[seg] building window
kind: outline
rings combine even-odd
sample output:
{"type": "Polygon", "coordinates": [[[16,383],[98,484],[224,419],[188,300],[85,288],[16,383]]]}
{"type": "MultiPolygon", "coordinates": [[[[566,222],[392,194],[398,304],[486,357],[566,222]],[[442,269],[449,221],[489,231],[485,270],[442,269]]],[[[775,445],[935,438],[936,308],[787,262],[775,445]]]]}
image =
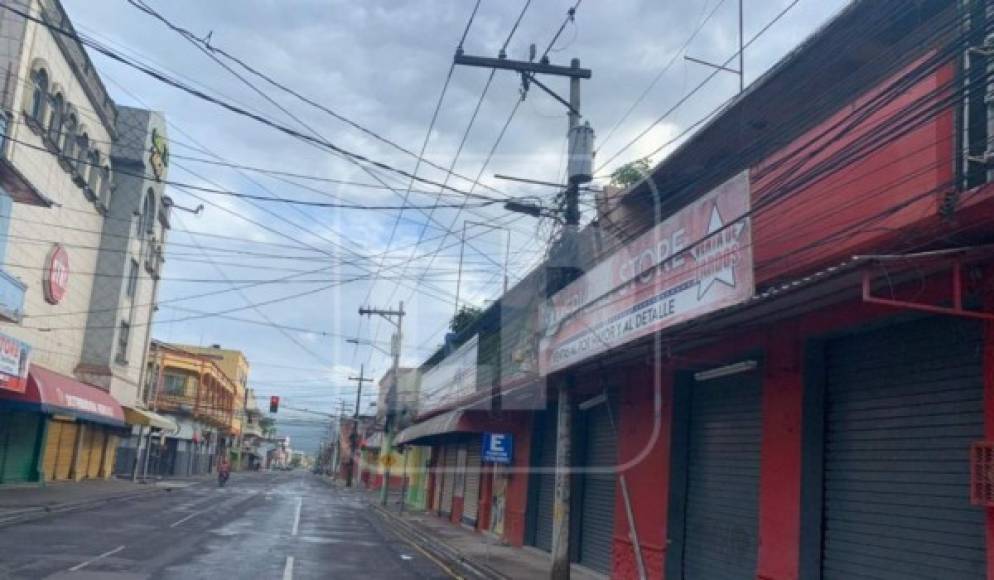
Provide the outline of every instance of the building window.
{"type": "Polygon", "coordinates": [[[51,112],[49,117],[48,132],[49,138],[56,147],[60,143],[63,128],[64,110],[65,103],[63,95],[60,93],[53,97],[52,101],[51,112]]]}
{"type": "Polygon", "coordinates": [[[119,330],[117,360],[123,363],[127,363],[127,355],[129,343],[130,326],[127,322],[121,321],[119,330]]]}
{"type": "Polygon", "coordinates": [[[30,115],[38,124],[43,124],[48,91],[48,75],[45,69],[36,69],[32,75],[33,87],[30,115]]]}
{"type": "Polygon", "coordinates": [[[139,262],[132,257],[131,261],[127,287],[127,296],[133,299],[136,293],[139,273],[139,262]]]}
{"type": "Polygon", "coordinates": [[[182,375],[166,373],[163,376],[162,394],[168,396],[185,396],[186,392],[186,377],[182,375]]]}
{"type": "Polygon", "coordinates": [[[87,161],[86,157],[89,149],[89,139],[88,134],[85,132],[78,136],[77,141],[78,152],[76,166],[76,170],[79,175],[85,179],[86,171],[86,165],[87,161]]]}
{"type": "Polygon", "coordinates": [[[102,178],[100,164],[100,153],[95,148],[87,153],[87,164],[89,171],[88,182],[88,186],[94,197],[99,197],[102,178]]]}
{"type": "Polygon", "coordinates": [[[111,176],[111,170],[108,165],[104,165],[101,169],[102,176],[101,187],[100,191],[98,193],[101,203],[105,210],[110,210],[111,197],[112,193],[111,176]]]}
{"type": "Polygon", "coordinates": [[[65,120],[64,131],[62,138],[61,149],[64,157],[71,163],[75,164],[76,148],[76,135],[77,123],[76,116],[70,112],[65,120]]]}
{"type": "Polygon", "coordinates": [[[138,233],[139,237],[154,233],[155,199],[153,190],[150,188],[146,194],[141,214],[138,233]]]}

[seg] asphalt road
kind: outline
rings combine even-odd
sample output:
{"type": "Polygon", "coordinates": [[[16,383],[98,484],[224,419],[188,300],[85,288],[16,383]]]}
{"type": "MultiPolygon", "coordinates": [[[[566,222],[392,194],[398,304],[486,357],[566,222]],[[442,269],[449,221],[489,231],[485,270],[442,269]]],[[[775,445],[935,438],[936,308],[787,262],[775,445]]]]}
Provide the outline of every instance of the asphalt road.
{"type": "Polygon", "coordinates": [[[337,579],[359,578],[400,580],[449,578],[448,574],[407,543],[391,534],[378,516],[367,509],[355,492],[332,487],[309,474],[299,472],[281,473],[235,473],[224,489],[208,481],[145,497],[109,503],[103,506],[8,527],[0,528],[0,579],[101,580],[175,579],[337,579]]]}

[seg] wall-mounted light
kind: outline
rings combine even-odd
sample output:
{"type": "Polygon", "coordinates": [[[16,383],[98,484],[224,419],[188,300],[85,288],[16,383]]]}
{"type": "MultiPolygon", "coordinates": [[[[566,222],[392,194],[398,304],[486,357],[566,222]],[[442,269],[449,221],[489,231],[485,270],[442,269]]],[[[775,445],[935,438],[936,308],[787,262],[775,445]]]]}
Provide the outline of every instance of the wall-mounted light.
{"type": "Polygon", "coordinates": [[[751,371],[756,369],[758,365],[757,361],[753,360],[747,360],[703,371],[697,372],[693,375],[696,381],[705,381],[728,376],[751,371]]]}

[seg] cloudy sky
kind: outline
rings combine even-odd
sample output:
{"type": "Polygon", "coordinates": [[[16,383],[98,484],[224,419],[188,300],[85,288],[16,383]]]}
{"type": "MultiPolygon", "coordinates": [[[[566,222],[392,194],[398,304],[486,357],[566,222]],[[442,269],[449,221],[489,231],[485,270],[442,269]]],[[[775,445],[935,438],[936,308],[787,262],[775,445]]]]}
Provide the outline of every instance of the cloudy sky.
{"type": "MultiPolygon", "coordinates": [[[[103,56],[90,53],[116,102],[164,111],[170,125],[173,181],[261,196],[371,206],[414,206],[406,211],[307,207],[171,188],[169,194],[183,207],[207,206],[199,216],[176,211],[154,336],[162,340],[242,349],[252,362],[251,383],[259,396],[282,395],[284,405],[337,413],[343,401],[354,406],[355,385],[347,379],[361,368],[378,379],[388,367],[389,324],[358,317],[358,306],[405,307],[403,363],[417,366],[441,341],[454,310],[461,231],[467,232],[460,302],[483,306],[501,293],[507,235],[511,242],[509,277],[513,285],[543,256],[550,225],[425,183],[413,183],[396,173],[360,168],[323,148],[198,99],[103,56]],[[374,343],[374,347],[348,344],[348,337],[374,343]],[[237,170],[217,162],[254,168],[237,170]]],[[[493,179],[494,172],[560,183],[563,175],[566,121],[564,108],[534,87],[521,103],[520,80],[507,70],[495,74],[487,90],[488,71],[458,67],[452,74],[431,135],[426,134],[475,0],[341,0],[146,1],[174,22],[340,117],[314,107],[226,61],[238,78],[176,32],[122,0],[62,0],[81,34],[218,98],[297,131],[413,173],[419,152],[428,136],[425,159],[440,167],[455,167],[447,185],[495,198],[537,196],[550,203],[554,190],[493,179]],[[340,120],[346,118],[396,144],[398,149],[340,120]]],[[[602,177],[618,165],[650,154],[737,93],[738,77],[721,72],[667,117],[662,115],[712,72],[683,59],[684,54],[723,63],[737,52],[738,3],[733,0],[586,0],[548,54],[554,64],[577,58],[594,73],[582,86],[582,113],[597,133],[597,161],[602,177]]],[[[495,56],[506,41],[508,57],[527,59],[531,43],[543,52],[575,0],[482,0],[465,40],[465,53],[495,56]]],[[[845,0],[801,0],[746,50],[746,83],[751,82],[845,5],[845,0]]],[[[293,446],[313,451],[327,428],[320,416],[280,411],[280,430],[291,435],[293,446]]],[[[746,1],[745,36],[747,41],[790,4],[789,0],[746,1]]],[[[422,163],[417,175],[445,182],[446,173],[422,163]]],[[[565,79],[546,79],[549,86],[566,95],[565,79]]],[[[673,148],[668,146],[651,158],[655,163],[673,148]]]]}

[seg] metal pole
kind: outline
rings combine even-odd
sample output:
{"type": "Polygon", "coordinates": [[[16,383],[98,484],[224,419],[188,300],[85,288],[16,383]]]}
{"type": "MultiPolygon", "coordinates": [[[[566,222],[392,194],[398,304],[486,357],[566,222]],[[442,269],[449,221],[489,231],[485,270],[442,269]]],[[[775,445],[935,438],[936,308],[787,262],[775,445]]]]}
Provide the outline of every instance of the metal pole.
{"type": "Polygon", "coordinates": [[[553,514],[552,564],[550,575],[551,580],[570,580],[570,545],[571,459],[571,441],[573,412],[572,405],[572,380],[568,378],[560,383],[558,390],[558,402],[554,507],[553,514]]]}
{"type": "MultiPolygon", "coordinates": [[[[158,375],[151,394],[153,412],[157,412],[157,398],[160,391],[160,386],[164,379],[163,374],[164,365],[160,363],[158,370],[158,375]]],[[[153,427],[149,426],[146,438],[146,449],[142,474],[142,479],[146,481],[150,456],[152,428],[153,427]]]]}
{"type": "Polygon", "coordinates": [[[459,311],[461,280],[462,275],[464,254],[465,242],[465,236],[467,223],[464,220],[462,229],[459,262],[458,266],[457,283],[455,295],[455,309],[454,316],[458,315],[459,311]]]}

